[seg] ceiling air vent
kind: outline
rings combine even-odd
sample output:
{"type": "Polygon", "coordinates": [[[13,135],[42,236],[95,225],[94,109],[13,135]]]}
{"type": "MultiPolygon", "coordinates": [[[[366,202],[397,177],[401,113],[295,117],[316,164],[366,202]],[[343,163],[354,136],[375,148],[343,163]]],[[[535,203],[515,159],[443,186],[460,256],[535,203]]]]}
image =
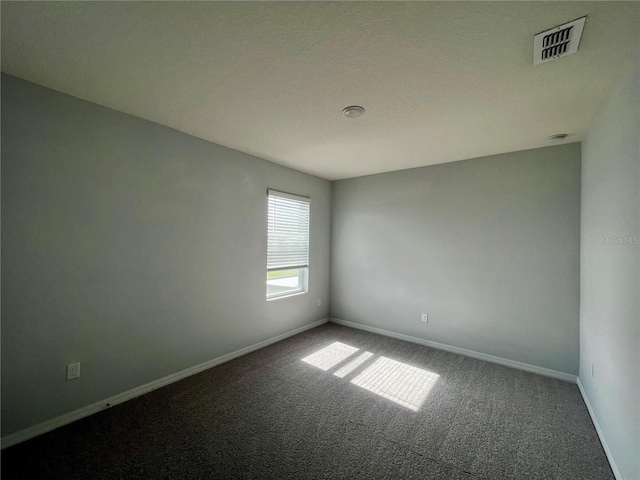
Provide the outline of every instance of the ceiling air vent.
{"type": "Polygon", "coordinates": [[[586,16],[562,25],[561,25],[540,33],[534,36],[534,51],[533,64],[536,65],[564,56],[577,52],[586,18],[586,16]]]}

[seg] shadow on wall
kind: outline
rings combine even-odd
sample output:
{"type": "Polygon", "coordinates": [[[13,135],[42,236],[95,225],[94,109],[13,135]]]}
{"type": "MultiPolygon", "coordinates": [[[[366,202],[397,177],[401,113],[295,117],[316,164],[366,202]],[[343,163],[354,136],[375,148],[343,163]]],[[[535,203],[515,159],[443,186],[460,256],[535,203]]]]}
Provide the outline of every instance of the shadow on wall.
{"type": "Polygon", "coordinates": [[[418,411],[431,390],[439,378],[438,374],[382,356],[377,357],[371,352],[365,351],[357,355],[358,348],[339,342],[335,342],[302,359],[304,362],[326,371],[339,366],[332,374],[342,379],[351,374],[357,374],[350,383],[365,389],[411,410],[418,411]]]}

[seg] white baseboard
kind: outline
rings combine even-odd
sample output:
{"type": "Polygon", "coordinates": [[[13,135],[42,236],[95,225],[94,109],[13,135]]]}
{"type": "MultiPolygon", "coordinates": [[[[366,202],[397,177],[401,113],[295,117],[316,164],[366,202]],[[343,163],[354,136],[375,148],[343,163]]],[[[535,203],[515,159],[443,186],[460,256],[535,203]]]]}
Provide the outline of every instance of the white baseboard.
{"type": "Polygon", "coordinates": [[[267,346],[302,332],[311,329],[328,322],[328,317],[304,326],[230,353],[151,382],[87,406],[8,435],[1,439],[1,448],[3,449],[17,444],[111,407],[142,395],[236,358],[267,346]]]}
{"type": "Polygon", "coordinates": [[[508,359],[466,349],[394,332],[353,322],[332,318],[331,317],[330,321],[337,324],[367,331],[437,349],[442,350],[514,368],[573,383],[577,383],[577,376],[571,374],[528,364],[508,359]]]}
{"type": "Polygon", "coordinates": [[[600,425],[586,393],[586,392],[580,378],[578,376],[577,384],[591,418],[610,465],[616,479],[617,480],[624,480],[618,468],[612,453],[605,438],[604,433],[600,425]]]}

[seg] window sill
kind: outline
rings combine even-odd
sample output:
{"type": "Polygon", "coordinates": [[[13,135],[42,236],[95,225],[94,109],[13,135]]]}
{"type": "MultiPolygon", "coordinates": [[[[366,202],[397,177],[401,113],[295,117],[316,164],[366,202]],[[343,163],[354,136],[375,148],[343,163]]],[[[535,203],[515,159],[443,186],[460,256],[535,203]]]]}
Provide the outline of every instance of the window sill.
{"type": "Polygon", "coordinates": [[[300,291],[295,291],[284,293],[280,295],[268,297],[266,300],[268,302],[281,299],[302,295],[307,293],[309,292],[305,291],[299,290],[300,291]]]}

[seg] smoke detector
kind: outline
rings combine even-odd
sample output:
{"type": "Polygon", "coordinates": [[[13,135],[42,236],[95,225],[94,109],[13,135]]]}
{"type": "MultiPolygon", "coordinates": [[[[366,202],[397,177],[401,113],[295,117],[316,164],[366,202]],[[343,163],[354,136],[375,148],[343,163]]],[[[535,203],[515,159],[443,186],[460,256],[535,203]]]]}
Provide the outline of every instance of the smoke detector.
{"type": "Polygon", "coordinates": [[[577,52],[585,22],[586,16],[562,25],[561,25],[540,33],[534,36],[534,47],[533,64],[536,65],[568,55],[572,54],[577,52]]]}

